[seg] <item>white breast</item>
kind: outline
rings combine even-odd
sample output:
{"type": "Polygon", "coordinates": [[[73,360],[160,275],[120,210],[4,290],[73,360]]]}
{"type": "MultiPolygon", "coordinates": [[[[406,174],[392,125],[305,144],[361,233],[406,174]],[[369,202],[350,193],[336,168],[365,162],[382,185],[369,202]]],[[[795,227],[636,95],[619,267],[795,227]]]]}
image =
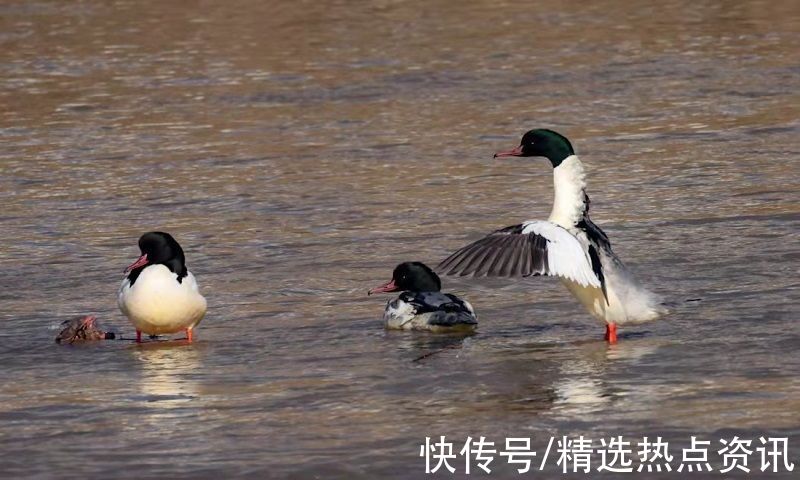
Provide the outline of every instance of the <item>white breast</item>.
{"type": "Polygon", "coordinates": [[[189,272],[179,284],[176,274],[163,265],[148,265],[141,273],[132,287],[127,278],[123,281],[118,294],[118,303],[121,310],[130,320],[136,329],[150,335],[173,333],[196,326],[202,319],[206,311],[206,301],[199,291],[193,274],[189,272]]]}
{"type": "Polygon", "coordinates": [[[388,302],[384,312],[384,321],[386,328],[391,329],[411,330],[418,326],[417,324],[422,320],[416,313],[416,309],[409,303],[398,299],[388,302]]]}

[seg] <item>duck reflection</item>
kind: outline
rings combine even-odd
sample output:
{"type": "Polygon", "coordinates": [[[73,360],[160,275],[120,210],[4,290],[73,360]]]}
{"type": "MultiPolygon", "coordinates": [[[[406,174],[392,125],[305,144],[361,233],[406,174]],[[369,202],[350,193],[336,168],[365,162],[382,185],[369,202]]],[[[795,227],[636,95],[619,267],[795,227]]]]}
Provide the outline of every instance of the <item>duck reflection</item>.
{"type": "Polygon", "coordinates": [[[172,341],[156,341],[136,346],[131,351],[140,368],[140,375],[138,379],[139,399],[146,404],[147,412],[141,419],[154,424],[185,415],[185,408],[193,401],[200,397],[198,377],[198,372],[202,371],[202,352],[195,346],[172,341]]]}
{"type": "MultiPolygon", "coordinates": [[[[630,365],[635,365],[658,349],[659,343],[643,339],[610,345],[602,341],[583,341],[575,343],[566,343],[555,341],[544,343],[480,335],[464,337],[429,335],[421,334],[400,339],[399,345],[415,354],[412,362],[432,367],[446,361],[452,367],[455,357],[459,368],[449,376],[460,376],[462,381],[469,381],[469,390],[460,392],[469,399],[470,407],[513,412],[524,411],[535,414],[547,412],[573,417],[612,409],[634,397],[640,399],[649,394],[645,389],[633,391],[621,375],[630,365]]],[[[459,388],[460,382],[455,382],[451,388],[459,388]]]]}
{"type": "Polygon", "coordinates": [[[619,365],[634,363],[655,352],[658,348],[658,344],[631,341],[610,345],[597,341],[592,342],[581,342],[573,346],[578,350],[572,352],[573,360],[560,363],[559,375],[554,384],[556,395],[554,406],[563,413],[576,414],[584,414],[607,408],[611,404],[633,392],[620,391],[620,383],[610,381],[617,372],[625,372],[619,365]]]}
{"type": "Polygon", "coordinates": [[[412,362],[419,362],[447,351],[464,349],[471,347],[471,342],[470,338],[476,333],[472,332],[467,332],[443,334],[439,333],[415,332],[409,335],[405,332],[391,331],[387,330],[387,336],[398,340],[398,345],[401,350],[414,353],[412,362]]]}

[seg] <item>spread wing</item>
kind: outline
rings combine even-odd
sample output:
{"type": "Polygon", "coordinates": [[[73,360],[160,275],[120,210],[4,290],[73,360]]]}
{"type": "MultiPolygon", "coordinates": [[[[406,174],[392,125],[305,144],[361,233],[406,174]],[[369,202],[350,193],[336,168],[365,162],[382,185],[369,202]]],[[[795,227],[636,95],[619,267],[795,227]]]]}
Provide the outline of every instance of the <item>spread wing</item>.
{"type": "Polygon", "coordinates": [[[436,270],[444,275],[509,277],[539,275],[547,275],[563,277],[585,286],[602,288],[602,282],[593,269],[592,260],[580,241],[564,228],[547,221],[529,221],[522,224],[504,228],[496,231],[488,236],[458,250],[438,265],[436,270]]]}

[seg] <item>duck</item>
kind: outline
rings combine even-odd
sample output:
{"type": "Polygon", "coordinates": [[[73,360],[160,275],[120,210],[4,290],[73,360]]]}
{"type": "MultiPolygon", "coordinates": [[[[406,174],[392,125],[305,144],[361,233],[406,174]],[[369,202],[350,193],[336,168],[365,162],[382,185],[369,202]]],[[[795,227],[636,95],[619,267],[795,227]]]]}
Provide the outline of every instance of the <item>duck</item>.
{"type": "Polygon", "coordinates": [[[394,269],[391,280],[382,285],[369,290],[368,294],[402,291],[398,297],[388,302],[385,308],[383,318],[386,329],[426,331],[440,333],[473,332],[477,326],[477,317],[471,304],[455,295],[441,292],[441,280],[433,270],[422,262],[403,262],[394,269]]]}
{"type": "Polygon", "coordinates": [[[548,220],[531,220],[497,230],[485,237],[461,248],[450,255],[437,266],[436,271],[444,275],[505,277],[556,276],[567,289],[592,316],[606,326],[604,338],[610,345],[618,342],[617,326],[642,323],[654,320],[667,313],[659,296],[646,289],[613,251],[608,236],[591,219],[589,213],[590,206],[584,165],[576,154],[571,143],[564,135],[549,129],[534,129],[525,133],[518,146],[510,150],[498,152],[493,157],[543,157],[549,160],[553,168],[554,200],[548,220]]]}
{"type": "Polygon", "coordinates": [[[54,342],[61,344],[69,344],[100,340],[112,340],[116,338],[115,333],[102,330],[97,323],[97,317],[93,315],[78,316],[68,320],[64,320],[61,324],[62,329],[54,342]]]}
{"type": "Polygon", "coordinates": [[[169,233],[155,231],[143,234],[138,241],[141,256],[124,270],[126,276],[123,280],[118,293],[118,304],[121,311],[131,322],[136,330],[136,343],[142,343],[142,332],[152,337],[184,331],[188,342],[193,342],[193,330],[205,316],[207,304],[206,299],[200,294],[198,284],[194,276],[186,267],[184,251],[179,244],[169,233]]]}

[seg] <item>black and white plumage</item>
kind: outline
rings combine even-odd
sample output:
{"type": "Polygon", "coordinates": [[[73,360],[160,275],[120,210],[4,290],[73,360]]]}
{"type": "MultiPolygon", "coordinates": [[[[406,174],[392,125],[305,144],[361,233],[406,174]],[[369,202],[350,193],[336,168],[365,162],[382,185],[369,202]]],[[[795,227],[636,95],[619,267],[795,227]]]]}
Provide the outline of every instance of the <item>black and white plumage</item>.
{"type": "Polygon", "coordinates": [[[485,276],[513,277],[518,276],[553,275],[571,279],[585,286],[601,287],[601,283],[585,257],[586,255],[580,242],[568,231],[562,227],[547,221],[529,221],[522,224],[503,228],[457,251],[441,263],[437,268],[442,274],[466,276],[470,275],[478,277],[485,276]]]}
{"type": "Polygon", "coordinates": [[[383,319],[387,329],[418,330],[437,332],[448,332],[471,331],[477,327],[477,318],[471,304],[452,294],[441,293],[441,281],[434,271],[421,262],[406,262],[396,266],[391,281],[372,289],[368,293],[403,291],[397,298],[388,302],[384,311],[383,319]]]}
{"type": "Polygon", "coordinates": [[[584,168],[566,137],[550,130],[531,130],[524,135],[519,147],[507,152],[500,152],[494,156],[543,156],[550,160],[554,169],[554,204],[548,221],[534,220],[498,230],[488,236],[458,250],[439,264],[436,270],[445,275],[521,277],[537,275],[558,276],[568,289],[594,317],[607,324],[606,340],[616,342],[616,324],[638,323],[652,320],[666,312],[657,296],[644,288],[625,267],[612,250],[607,235],[589,219],[589,198],[585,191],[586,186],[584,168]]]}
{"type": "Polygon", "coordinates": [[[156,335],[185,331],[190,342],[193,337],[193,329],[202,319],[206,312],[206,300],[200,293],[194,275],[186,268],[184,253],[177,241],[169,233],[159,232],[149,232],[141,236],[138,243],[142,255],[125,270],[126,276],[121,285],[118,294],[118,304],[123,314],[127,316],[137,331],[137,341],[141,341],[141,333],[156,335]]]}

